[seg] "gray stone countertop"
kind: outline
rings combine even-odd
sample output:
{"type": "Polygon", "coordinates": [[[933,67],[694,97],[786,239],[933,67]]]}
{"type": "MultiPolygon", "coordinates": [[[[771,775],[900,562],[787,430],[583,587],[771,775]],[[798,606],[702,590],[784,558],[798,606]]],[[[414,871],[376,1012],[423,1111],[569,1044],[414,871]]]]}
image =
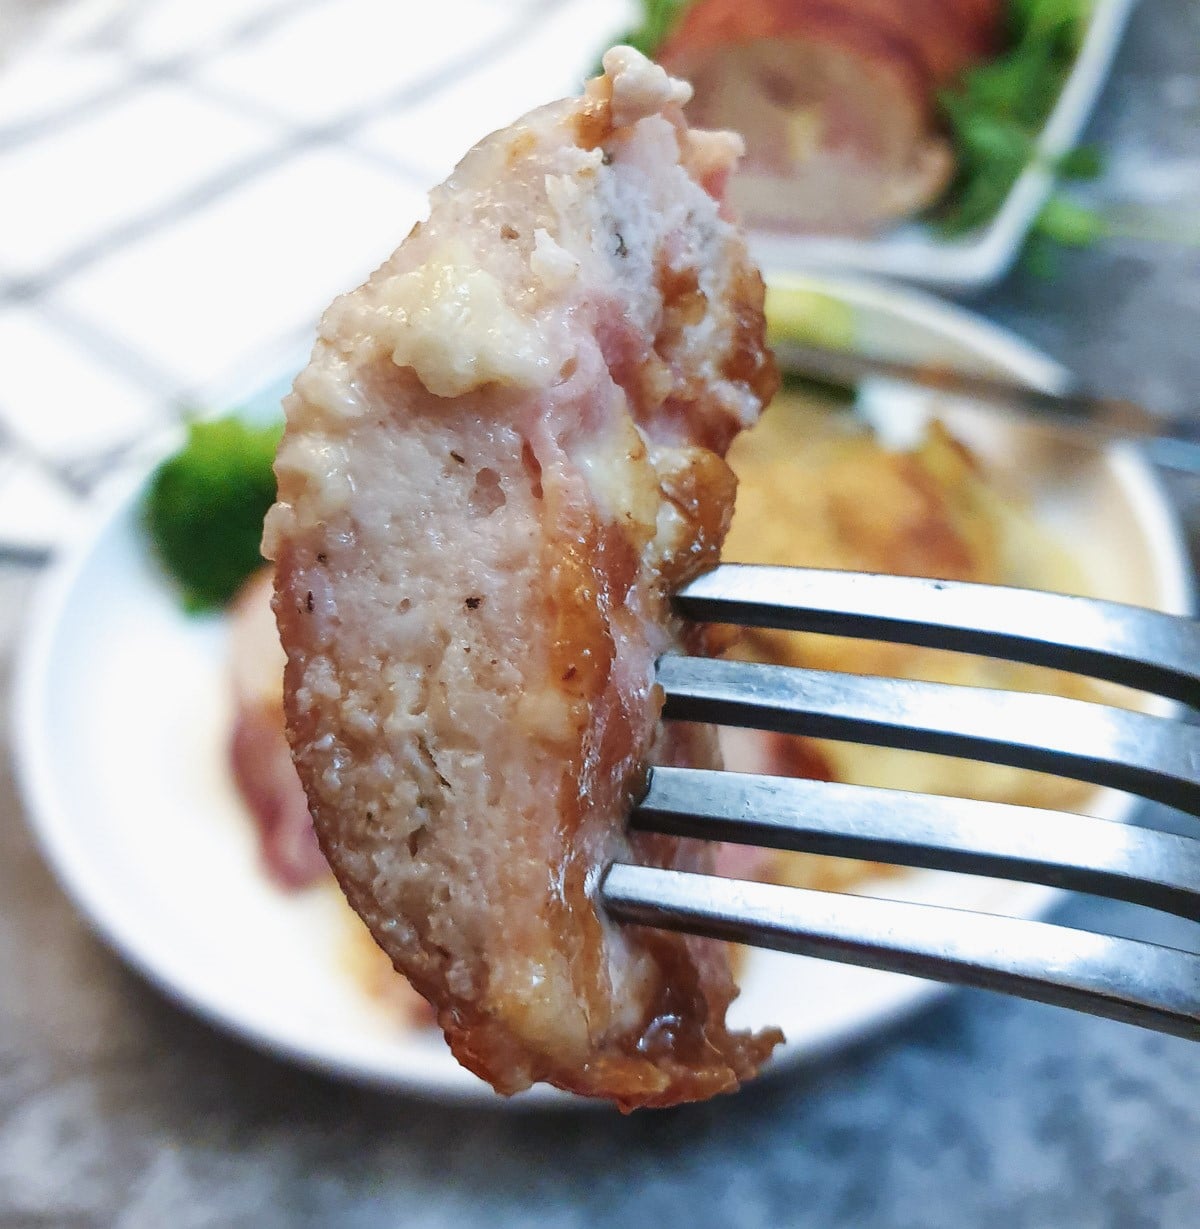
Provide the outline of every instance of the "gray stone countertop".
{"type": "MultiPolygon", "coordinates": [[[[407,1226],[844,1226],[848,1229],[1196,1229],[1200,1224],[1200,1046],[1046,1008],[976,993],[955,993],[919,1016],[835,1056],[706,1105],[622,1118],[610,1112],[516,1113],[452,1109],[333,1082],[267,1058],[210,1028],[157,994],[91,935],[52,880],[26,832],[7,764],[0,772],[0,1226],[160,1227],[407,1226]]],[[[1200,7],[1191,0],[1146,0],[1136,14],[1092,134],[1114,151],[1111,170],[1096,192],[1141,231],[1062,258],[1052,281],[1019,270],[973,306],[1016,329],[1101,387],[1170,411],[1200,407],[1200,249],[1144,237],[1149,229],[1195,230],[1200,190],[1200,7]]],[[[1132,910],[1078,900],[1059,910],[1062,922],[1124,930],[1183,946],[1195,941],[1183,922],[1135,919],[1132,910]]],[[[35,577],[16,569],[0,572],[0,626],[6,699],[15,629],[35,577]]],[[[1200,543],[1200,478],[1171,485],[1200,543]]]]}

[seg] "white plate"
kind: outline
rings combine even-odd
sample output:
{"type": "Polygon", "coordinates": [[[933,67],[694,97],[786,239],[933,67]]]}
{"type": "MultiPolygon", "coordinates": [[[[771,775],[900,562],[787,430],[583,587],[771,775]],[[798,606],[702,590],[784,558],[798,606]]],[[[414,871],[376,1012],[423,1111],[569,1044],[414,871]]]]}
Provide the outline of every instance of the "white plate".
{"type": "Polygon", "coordinates": [[[1135,0],[1095,0],[1086,35],[1072,70],[1038,142],[1038,157],[1017,180],[1000,210],[988,225],[955,239],[945,239],[924,223],[915,222],[875,238],[863,239],[782,236],[759,232],[752,236],[752,249],[765,272],[782,274],[815,269],[833,269],[902,278],[960,292],[980,289],[1004,277],[1019,253],[1030,228],[1052,190],[1055,176],[1048,168],[1077,144],[1105,81],[1135,0]]]}
{"type": "MultiPolygon", "coordinates": [[[[37,599],[20,657],[15,700],[15,750],[30,819],[48,859],[82,912],[118,951],[173,997],[251,1041],[324,1070],[442,1098],[492,1099],[493,1093],[454,1062],[438,1037],[402,1032],[358,989],[339,954],[345,933],[331,893],[319,890],[290,897],[272,887],[259,871],[254,834],[227,772],[228,711],[223,619],[184,617],[147,554],[137,521],[137,481],[93,511],[91,527],[55,565],[37,599]]],[[[1066,454],[1029,432],[963,413],[956,423],[1001,469],[1018,469],[1043,516],[1078,545],[1098,592],[1175,611],[1189,609],[1189,571],[1179,532],[1153,475],[1131,452],[1066,454]]],[[[935,987],[900,977],[767,953],[752,953],[735,1015],[741,1023],[779,1023],[790,1038],[775,1067],[807,1057],[880,1025],[935,992],[935,987]]],[[[849,305],[860,341],[898,353],[986,365],[1045,388],[1062,379],[1061,370],[1016,339],[956,309],[895,289],[856,282],[811,279],[796,285],[830,294],[849,305]]],[[[1049,891],[924,873],[888,883],[888,894],[1031,916],[1053,897],[1049,891]]],[[[538,1105],[562,1096],[544,1088],[515,1101],[538,1105]]],[[[1110,794],[1106,813],[1124,814],[1128,801],[1110,794]]]]}

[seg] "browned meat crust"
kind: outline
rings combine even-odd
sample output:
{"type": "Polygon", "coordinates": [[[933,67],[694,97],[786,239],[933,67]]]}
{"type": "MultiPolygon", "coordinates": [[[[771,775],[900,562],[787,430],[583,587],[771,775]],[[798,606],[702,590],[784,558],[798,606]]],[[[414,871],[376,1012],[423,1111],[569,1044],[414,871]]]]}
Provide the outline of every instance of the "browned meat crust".
{"type": "Polygon", "coordinates": [[[289,736],[324,850],[349,899],[399,968],[432,1003],[457,1058],[506,1093],[542,1080],[630,1108],[707,1097],[753,1075],[780,1035],[730,1032],[724,1017],[735,990],[722,944],[613,925],[596,910],[597,876],[614,856],[673,866],[705,866],[707,855],[665,838],[629,839],[623,823],[650,762],[716,763],[712,730],[661,727],[652,664],[662,651],[698,641],[670,616],[671,588],[716,561],[731,512],[734,480],[721,455],[775,389],[774,366],[763,350],[762,283],[713,197],[737,149],[731,138],[688,131],[679,109],[687,91],[628,49],[615,50],[585,97],[539,111],[478,145],[431,200],[431,215],[368,282],[327,311],[312,361],[287,402],[288,426],[277,463],[279,502],[268,520],[266,547],[277,563],[276,615],[288,657],[285,684],[289,736]]]}

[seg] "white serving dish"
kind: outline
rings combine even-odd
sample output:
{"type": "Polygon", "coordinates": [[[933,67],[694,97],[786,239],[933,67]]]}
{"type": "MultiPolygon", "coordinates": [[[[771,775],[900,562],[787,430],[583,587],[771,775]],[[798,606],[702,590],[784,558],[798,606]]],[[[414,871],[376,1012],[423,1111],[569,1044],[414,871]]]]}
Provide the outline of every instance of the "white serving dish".
{"type": "MultiPolygon", "coordinates": [[[[457,1065],[437,1035],[401,1030],[358,986],[340,955],[345,923],[330,887],[290,896],[273,887],[260,871],[254,833],[227,770],[229,710],[223,618],[187,618],[148,555],[137,518],[143,476],[133,476],[92,509],[88,527],[55,563],[36,598],[19,658],[15,695],[14,752],[31,825],[53,870],[80,910],[112,946],[173,998],[258,1046],[331,1073],[438,1098],[494,1101],[493,1092],[457,1065]]],[[[1099,593],[1179,612],[1190,609],[1190,571],[1184,543],[1163,493],[1150,468],[1130,449],[1064,451],[1037,431],[947,406],[957,428],[1001,471],[1020,476],[1041,518],[1072,540],[1099,593]]],[[[789,1040],[772,1065],[778,1071],[876,1029],[939,992],[937,987],[910,979],[776,954],[752,952],[734,1014],[740,1023],[781,1024],[789,1040]]],[[[844,302],[860,344],[916,358],[938,358],[987,367],[1045,389],[1063,381],[1063,370],[1013,336],[963,311],[886,285],[818,277],[794,283],[844,302]]],[[[1047,889],[920,873],[887,881],[886,894],[1024,916],[1041,913],[1055,896],[1047,889]]],[[[909,414],[912,402],[875,388],[875,413],[909,414]]],[[[536,1088],[512,1105],[563,1104],[563,1094],[536,1088]]],[[[1126,816],[1132,800],[1110,792],[1100,802],[1104,815],[1126,816]]]]}

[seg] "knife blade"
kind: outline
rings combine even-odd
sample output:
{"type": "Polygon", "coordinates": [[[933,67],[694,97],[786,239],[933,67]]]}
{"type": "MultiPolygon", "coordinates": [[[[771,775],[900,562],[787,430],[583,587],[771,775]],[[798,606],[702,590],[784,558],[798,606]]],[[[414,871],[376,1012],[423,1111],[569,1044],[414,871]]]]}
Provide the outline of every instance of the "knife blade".
{"type": "Polygon", "coordinates": [[[923,388],[945,395],[976,402],[1100,447],[1124,440],[1136,443],[1153,463],[1169,469],[1200,474],[1200,419],[1155,414],[1133,401],[1099,395],[1078,387],[1055,393],[1020,385],[1003,377],[973,373],[941,363],[916,364],[886,357],[831,349],[788,340],[772,343],[781,370],[825,383],[853,389],[866,380],[886,380],[923,388]]]}

